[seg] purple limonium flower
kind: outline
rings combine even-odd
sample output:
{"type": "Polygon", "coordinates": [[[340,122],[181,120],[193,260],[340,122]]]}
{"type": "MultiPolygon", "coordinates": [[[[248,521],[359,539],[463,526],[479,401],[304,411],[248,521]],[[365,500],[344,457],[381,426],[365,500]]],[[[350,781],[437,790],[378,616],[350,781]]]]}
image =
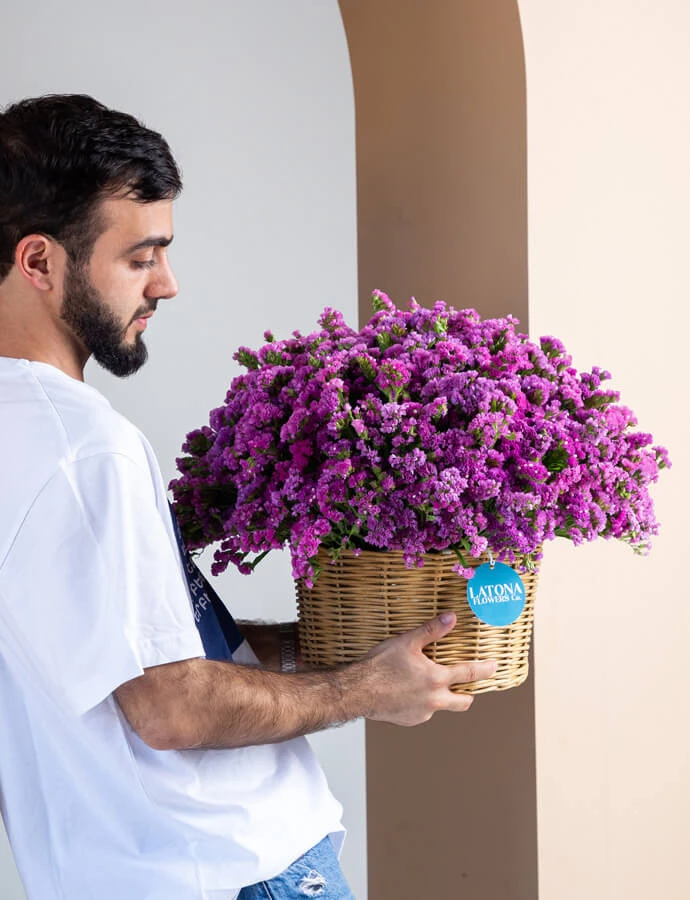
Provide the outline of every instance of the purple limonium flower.
{"type": "Polygon", "coordinates": [[[620,539],[643,553],[658,530],[649,491],[661,468],[671,465],[666,451],[640,430],[633,414],[605,384],[611,377],[604,368],[578,373],[560,340],[549,336],[534,342],[518,331],[514,317],[482,319],[474,309],[456,310],[440,301],[428,310],[413,301],[401,310],[381,291],[373,292],[374,316],[359,332],[349,327],[338,310],[325,309],[314,332],[277,341],[269,331],[258,351],[242,346],[233,357],[248,370],[233,380],[222,405],[210,411],[209,424],[188,434],[177,463],[180,474],[171,484],[176,513],[189,548],[195,550],[215,545],[213,571],[218,574],[231,564],[247,574],[271,550],[289,546],[294,576],[313,584],[316,552],[324,546],[335,556],[344,549],[401,550],[408,566],[422,565],[426,553],[450,550],[457,554],[457,572],[472,576],[465,559],[491,549],[496,557],[524,566],[538,560],[543,542],[562,536],[578,544],[601,537],[620,539]]]}

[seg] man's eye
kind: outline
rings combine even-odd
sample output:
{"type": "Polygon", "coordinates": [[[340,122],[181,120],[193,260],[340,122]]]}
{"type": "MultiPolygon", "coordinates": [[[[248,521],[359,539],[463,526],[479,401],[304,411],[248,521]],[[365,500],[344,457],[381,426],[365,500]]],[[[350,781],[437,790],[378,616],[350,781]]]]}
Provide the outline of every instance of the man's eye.
{"type": "Polygon", "coordinates": [[[145,260],[132,260],[133,264],[136,268],[143,269],[151,269],[155,264],[155,258],[145,260]]]}

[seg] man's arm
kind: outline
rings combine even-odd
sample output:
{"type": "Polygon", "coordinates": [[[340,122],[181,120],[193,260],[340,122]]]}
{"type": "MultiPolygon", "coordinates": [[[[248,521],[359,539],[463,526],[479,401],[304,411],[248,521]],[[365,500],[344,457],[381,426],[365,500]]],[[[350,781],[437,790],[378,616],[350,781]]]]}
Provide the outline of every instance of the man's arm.
{"type": "Polygon", "coordinates": [[[334,670],[284,674],[222,662],[194,659],[148,668],[143,675],[120,686],[114,695],[133,729],[154,749],[229,748],[282,741],[362,717],[403,725],[415,725],[428,720],[438,710],[467,711],[473,697],[451,692],[450,686],[490,677],[495,671],[494,663],[476,662],[445,666],[434,663],[423,654],[423,647],[447,634],[455,624],[455,615],[445,614],[405,634],[391,638],[374,648],[363,660],[334,670]]]}

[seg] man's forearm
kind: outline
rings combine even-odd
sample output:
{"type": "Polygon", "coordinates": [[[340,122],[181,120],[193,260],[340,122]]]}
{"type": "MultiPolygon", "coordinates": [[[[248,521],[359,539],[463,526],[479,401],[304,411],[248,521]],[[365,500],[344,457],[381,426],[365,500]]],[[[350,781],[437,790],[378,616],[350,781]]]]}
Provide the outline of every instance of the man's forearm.
{"type": "Polygon", "coordinates": [[[414,725],[428,720],[437,710],[467,710],[473,698],[452,692],[450,686],[490,678],[496,669],[493,663],[468,662],[445,666],[432,662],[423,652],[425,646],[447,634],[456,622],[454,614],[444,614],[415,629],[387,640],[370,651],[362,661],[332,670],[285,674],[199,658],[147,668],[144,674],[120,686],[114,694],[132,728],[154,749],[228,748],[281,741],[361,717],[366,717],[402,725],[414,725]]]}
{"type": "Polygon", "coordinates": [[[232,663],[196,659],[147,669],[145,675],[118,688],[116,696],[132,726],[144,740],[156,749],[168,749],[237,747],[275,742],[318,731],[368,714],[366,698],[367,663],[362,663],[331,671],[287,675],[232,663]]]}

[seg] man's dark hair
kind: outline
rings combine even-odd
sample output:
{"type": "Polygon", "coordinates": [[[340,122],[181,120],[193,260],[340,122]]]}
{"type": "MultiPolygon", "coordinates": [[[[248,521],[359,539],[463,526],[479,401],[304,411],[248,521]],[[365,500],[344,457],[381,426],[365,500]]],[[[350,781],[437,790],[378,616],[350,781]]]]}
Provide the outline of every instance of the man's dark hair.
{"type": "Polygon", "coordinates": [[[87,95],[47,95],[14,103],[0,114],[0,283],[12,269],[17,244],[26,234],[37,233],[48,235],[61,243],[71,261],[80,266],[86,262],[103,227],[96,212],[102,199],[124,192],[143,203],[176,198],[182,187],[180,172],[167,143],[161,135],[147,128],[131,115],[111,110],[87,95]]]}

